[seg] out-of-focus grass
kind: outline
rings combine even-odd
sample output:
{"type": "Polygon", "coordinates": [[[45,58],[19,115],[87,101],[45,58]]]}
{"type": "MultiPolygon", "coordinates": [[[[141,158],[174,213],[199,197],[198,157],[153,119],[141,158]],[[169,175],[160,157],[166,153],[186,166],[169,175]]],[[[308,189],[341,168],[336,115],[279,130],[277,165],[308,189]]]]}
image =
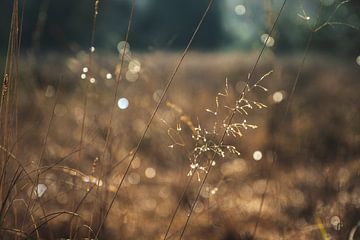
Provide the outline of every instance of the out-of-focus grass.
{"type": "MultiPolygon", "coordinates": [[[[274,73],[264,84],[269,90],[268,95],[253,93],[256,97],[269,106],[266,110],[248,117],[260,127],[246,133],[244,137],[232,142],[241,152],[240,158],[235,156],[218,159],[198,202],[186,236],[190,239],[249,239],[254,227],[276,148],[277,160],[270,176],[257,235],[257,239],[322,239],[317,223],[319,218],[328,234],[337,239],[346,239],[352,227],[356,225],[360,215],[359,160],[360,123],[359,102],[359,67],[352,63],[339,62],[324,56],[310,56],[304,68],[286,118],[282,121],[299,62],[297,57],[274,58],[269,55],[264,58],[256,73],[257,78],[272,69],[274,73]],[[257,150],[262,151],[262,160],[255,161],[252,155],[257,150]],[[285,100],[277,103],[273,97],[276,92],[281,93],[285,100]]],[[[86,73],[86,79],[81,79],[82,70],[88,63],[86,55],[68,56],[46,55],[35,65],[27,58],[22,59],[22,71],[19,84],[19,140],[17,144],[16,157],[30,172],[36,170],[43,139],[55,100],[56,83],[62,75],[52,123],[42,165],[53,167],[40,176],[39,183],[46,185],[46,191],[41,197],[41,203],[47,213],[66,210],[71,212],[94,182],[101,180],[99,188],[90,192],[78,211],[81,217],[79,225],[91,225],[95,230],[99,221],[99,209],[105,199],[108,203],[115,191],[128,161],[126,157],[135,146],[143,131],[161,91],[177,57],[175,53],[158,52],[150,54],[134,54],[142,65],[137,81],[128,81],[125,76],[121,79],[118,98],[123,97],[129,99],[129,106],[126,110],[116,109],[113,122],[112,134],[105,160],[94,161],[102,154],[114,91],[117,59],[111,56],[96,55],[92,73],[86,73]],[[79,145],[86,85],[91,76],[96,79],[87,91],[88,98],[84,140],[81,158],[75,153],[61,160],[79,145]],[[107,72],[112,74],[112,79],[106,79],[107,72]]],[[[188,156],[179,148],[169,148],[172,142],[167,134],[167,127],[160,119],[175,127],[179,120],[178,113],[164,104],[160,109],[136,158],[106,222],[101,239],[159,239],[164,233],[186,182],[189,166],[188,156]]],[[[194,124],[198,122],[206,126],[210,120],[206,108],[213,107],[215,94],[223,89],[224,79],[228,78],[230,90],[234,95],[239,92],[256,55],[230,54],[202,54],[197,52],[188,54],[167,96],[167,100],[182,108],[191,118],[194,124]]],[[[7,215],[5,226],[9,228],[21,228],[14,225],[14,217],[21,219],[26,209],[21,199],[28,200],[32,188],[24,177],[18,184],[19,191],[13,203],[14,212],[7,215]]],[[[40,234],[43,238],[50,238],[50,231],[56,239],[69,237],[71,216],[64,214],[41,227],[40,234]]],[[[195,195],[198,184],[195,180],[181,205],[171,231],[176,237],[183,225],[195,195]]],[[[33,216],[38,222],[42,214],[37,203],[33,216]]],[[[89,233],[85,226],[79,229],[78,237],[86,237],[89,233]]],[[[25,229],[31,229],[31,219],[26,219],[25,229]]]]}

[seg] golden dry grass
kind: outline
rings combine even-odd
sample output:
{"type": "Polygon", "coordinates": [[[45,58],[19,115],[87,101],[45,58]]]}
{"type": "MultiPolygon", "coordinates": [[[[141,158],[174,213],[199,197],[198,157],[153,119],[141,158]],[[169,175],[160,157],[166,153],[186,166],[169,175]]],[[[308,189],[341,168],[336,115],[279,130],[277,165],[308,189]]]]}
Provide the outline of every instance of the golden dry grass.
{"type": "MultiPolygon", "coordinates": [[[[185,239],[250,239],[254,228],[265,189],[268,184],[257,232],[256,239],[322,239],[319,222],[323,223],[325,231],[336,239],[346,239],[360,217],[359,158],[359,83],[356,79],[360,68],[353,63],[341,63],[323,56],[310,56],[303,70],[287,117],[283,120],[288,96],[299,65],[299,59],[295,57],[275,57],[269,54],[264,57],[255,74],[257,79],[270,70],[274,70],[273,75],[263,83],[269,89],[269,93],[254,92],[251,96],[268,105],[268,109],[251,113],[248,119],[258,125],[258,129],[250,130],[241,138],[230,140],[241,152],[241,157],[230,155],[217,160],[202,191],[189,226],[185,235],[185,239]],[[277,104],[273,100],[273,92],[284,91],[285,100],[277,104]],[[259,161],[254,161],[252,155],[255,150],[261,150],[264,157],[259,161]],[[273,149],[276,149],[277,161],[272,169],[273,149]],[[337,225],[335,215],[342,221],[337,225]]],[[[178,56],[174,53],[157,52],[150,54],[133,54],[142,63],[138,81],[130,82],[123,78],[120,83],[119,97],[127,97],[130,106],[125,110],[116,108],[108,147],[105,158],[101,159],[114,90],[114,79],[106,80],[106,72],[115,75],[118,59],[112,56],[96,55],[92,74],[97,80],[87,91],[88,98],[84,140],[80,158],[78,152],[70,153],[77,149],[81,133],[84,99],[89,73],[85,80],[80,79],[81,69],[87,65],[87,56],[81,53],[75,56],[46,55],[33,67],[27,58],[22,59],[22,70],[19,85],[19,117],[18,130],[20,138],[13,153],[18,161],[22,163],[27,171],[35,178],[38,167],[38,161],[54,103],[56,104],[42,162],[44,169],[39,178],[39,183],[46,185],[46,191],[36,203],[31,216],[38,222],[43,222],[40,204],[47,214],[60,211],[72,212],[87,192],[91,191],[78,210],[79,217],[64,213],[41,227],[39,233],[42,238],[66,238],[70,236],[70,222],[79,227],[77,237],[92,237],[89,228],[96,229],[101,220],[101,215],[114,193],[129,160],[128,155],[135,147],[155,106],[158,95],[171,71],[178,56]],[[58,90],[54,88],[62,74],[58,90]],[[101,183],[92,188],[100,179],[101,183]]],[[[178,112],[162,104],[107,218],[100,239],[159,239],[164,233],[187,180],[190,165],[187,154],[180,148],[168,148],[172,143],[162,118],[173,128],[180,121],[178,112]]],[[[225,77],[228,78],[231,95],[236,96],[256,56],[238,53],[226,54],[207,54],[194,52],[188,55],[166,97],[166,101],[173,103],[184,111],[195,125],[210,126],[212,119],[204,109],[214,107],[214,95],[223,89],[225,77]]],[[[26,177],[21,177],[13,193],[11,210],[6,216],[3,228],[20,229],[22,218],[27,210],[24,201],[28,202],[33,188],[26,177]]],[[[173,238],[177,238],[194,199],[199,182],[193,181],[181,205],[170,232],[173,238]]],[[[30,216],[26,216],[23,230],[29,233],[33,227],[30,216]]],[[[13,235],[3,230],[4,239],[11,239],[13,235]]],[[[192,134],[183,123],[184,134],[192,134]]]]}

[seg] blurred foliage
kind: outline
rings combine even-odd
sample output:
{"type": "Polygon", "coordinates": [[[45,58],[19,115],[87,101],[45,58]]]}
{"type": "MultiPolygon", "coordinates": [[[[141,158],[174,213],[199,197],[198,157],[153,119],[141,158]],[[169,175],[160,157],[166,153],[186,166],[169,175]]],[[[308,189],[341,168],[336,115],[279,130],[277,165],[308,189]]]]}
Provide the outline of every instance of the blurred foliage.
{"type": "MultiPolygon", "coordinates": [[[[262,45],[260,38],[262,34],[269,32],[283,1],[279,0],[265,1],[233,0],[215,1],[215,2],[192,47],[204,50],[232,50],[236,49],[248,51],[258,48],[262,45]],[[240,4],[244,12],[240,14],[235,10],[240,4]]],[[[67,0],[38,0],[36,1],[26,1],[24,18],[22,47],[27,50],[32,46],[37,45],[50,50],[69,50],[73,51],[89,48],[94,10],[94,0],[84,0],[71,1],[67,0]]],[[[130,36],[130,42],[133,48],[140,50],[173,49],[181,49],[185,46],[202,14],[207,5],[208,0],[199,0],[195,1],[187,0],[176,1],[146,0],[137,0],[136,5],[133,26],[130,36]]],[[[288,1],[281,17],[274,36],[275,40],[274,50],[283,53],[303,51],[310,28],[315,24],[320,7],[320,1],[305,0],[288,1]],[[310,17],[310,21],[301,18],[305,14],[310,17]]],[[[131,6],[131,0],[100,1],[100,7],[96,27],[96,48],[109,51],[116,50],[116,44],[124,38],[131,6]]],[[[353,57],[360,43],[359,31],[348,26],[342,25],[328,26],[323,28],[315,34],[312,49],[318,51],[335,53],[353,57]]],[[[356,27],[360,27],[360,2],[354,0],[342,5],[331,18],[332,21],[350,24],[356,27]]],[[[6,52],[12,4],[12,0],[3,0],[2,6],[0,10],[0,42],[1,56],[6,52]]],[[[341,1],[337,0],[320,0],[323,4],[319,20],[320,24],[324,23],[333,12],[341,1]]]]}

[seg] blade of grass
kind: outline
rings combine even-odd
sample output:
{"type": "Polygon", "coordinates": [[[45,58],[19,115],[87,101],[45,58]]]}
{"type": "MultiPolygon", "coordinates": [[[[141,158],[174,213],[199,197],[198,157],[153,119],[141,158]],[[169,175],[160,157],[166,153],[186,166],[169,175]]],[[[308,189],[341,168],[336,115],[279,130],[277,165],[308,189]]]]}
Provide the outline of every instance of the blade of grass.
{"type": "MultiPolygon", "coordinates": [[[[284,0],[275,20],[270,32],[265,40],[262,48],[256,60],[255,64],[254,64],[247,80],[247,85],[246,83],[242,91],[242,94],[244,94],[246,89],[249,83],[250,85],[256,68],[266,47],[266,43],[273,33],[276,26],[286,4],[287,0],[284,0]]],[[[180,235],[180,239],[182,239],[184,235],[186,229],[188,225],[195,207],[200,195],[202,189],[208,177],[212,167],[212,162],[213,162],[216,155],[215,153],[214,153],[208,166],[207,170],[203,179],[197,192],[196,197],[191,207],[190,212],[187,217],[186,221],[180,235]]],[[[237,110],[233,110],[228,122],[228,125],[230,125],[235,115],[236,111],[237,110]]],[[[226,135],[226,131],[225,130],[218,144],[222,144],[226,135]]]]}
{"type": "MultiPolygon", "coordinates": [[[[289,95],[286,107],[283,115],[280,121],[280,125],[284,122],[287,117],[292,101],[294,95],[306,60],[310,49],[311,43],[315,32],[315,27],[310,31],[307,41],[305,49],[300,65],[299,65],[297,73],[289,95]]],[[[263,208],[267,191],[268,191],[269,182],[276,163],[278,161],[276,152],[277,154],[279,147],[277,144],[274,146],[273,153],[273,157],[272,162],[269,169],[267,178],[266,179],[266,183],[264,191],[262,194],[258,212],[253,232],[252,231],[252,236],[255,238],[260,220],[261,220],[261,215],[263,208]]],[[[318,13],[317,20],[315,25],[316,26],[320,18],[321,11],[322,9],[322,4],[318,13]]]]}
{"type": "Polygon", "coordinates": [[[145,128],[133,154],[129,162],[122,178],[111,201],[109,206],[104,217],[101,222],[98,230],[95,236],[96,239],[99,235],[99,232],[107,217],[117,196],[126,176],[130,169],[131,165],[137,154],[147,133],[150,126],[156,114],[166,95],[181,65],[191,46],[201,26],[211,7],[214,0],[210,0],[204,12],[193,33],[175,68],[172,73],[157,104],[145,128]]]}

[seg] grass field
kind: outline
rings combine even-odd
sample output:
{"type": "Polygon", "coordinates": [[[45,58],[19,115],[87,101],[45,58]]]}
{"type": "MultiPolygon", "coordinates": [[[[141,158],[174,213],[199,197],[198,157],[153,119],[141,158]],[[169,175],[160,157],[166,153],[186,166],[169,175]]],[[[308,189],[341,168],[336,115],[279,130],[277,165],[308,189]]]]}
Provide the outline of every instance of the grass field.
{"type": "MultiPolygon", "coordinates": [[[[95,1],[90,50],[84,51],[76,45],[70,52],[42,51],[40,41],[25,51],[21,51],[22,13],[17,0],[14,3],[6,57],[1,58],[2,77],[0,117],[0,239],[226,239],[307,239],[324,240],[337,239],[360,240],[360,107],[360,66],[360,57],[353,59],[328,52],[320,53],[311,48],[313,39],[322,28],[339,25],[356,29],[353,25],[332,21],[332,15],[349,1],[339,2],[326,22],[312,23],[304,50],[280,53],[271,49],[277,40],[276,27],[285,5],[285,0],[277,15],[269,11],[268,34],[261,34],[262,48],[244,52],[237,50],[201,51],[190,48],[214,2],[210,0],[192,35],[183,51],[150,50],[141,52],[132,49],[130,39],[134,6],[132,5],[126,34],[113,53],[95,49],[96,22],[99,11],[99,1],[95,1]]],[[[46,17],[44,8],[37,24],[39,32],[46,17]]],[[[245,15],[246,7],[238,5],[235,14],[245,15]]],[[[303,6],[300,18],[309,21],[303,6]]]]}
{"type": "MultiPolygon", "coordinates": [[[[258,125],[257,129],[247,131],[243,137],[227,140],[239,149],[241,155],[230,154],[224,158],[219,158],[202,190],[186,235],[190,239],[246,239],[250,237],[258,218],[260,204],[264,198],[256,239],[321,239],[320,222],[331,236],[344,240],[358,221],[360,200],[359,177],[359,137],[358,80],[359,68],[353,63],[346,64],[320,56],[312,56],[305,66],[287,115],[284,115],[291,86],[296,76],[299,58],[290,56],[276,59],[266,55],[255,74],[258,78],[270,70],[275,71],[262,83],[269,91],[255,91],[251,96],[269,107],[250,113],[249,121],[258,125]],[[261,150],[262,158],[255,162],[253,154],[261,150]]],[[[112,126],[112,135],[103,161],[101,160],[111,108],[115,81],[108,73],[115,76],[117,60],[114,56],[96,56],[94,67],[95,84],[90,83],[89,76],[82,80],[81,75],[88,62],[80,56],[45,55],[35,68],[24,68],[20,78],[18,120],[18,142],[14,150],[17,161],[25,167],[29,175],[35,177],[38,169],[37,161],[42,152],[42,170],[38,182],[40,196],[35,203],[30,216],[25,214],[29,210],[26,204],[34,188],[25,176],[21,176],[14,190],[11,209],[6,216],[5,228],[20,228],[21,219],[25,217],[24,231],[34,228],[31,218],[41,224],[44,214],[55,214],[56,218],[39,227],[38,234],[43,238],[66,238],[74,230],[69,225],[79,226],[77,237],[87,237],[90,227],[96,229],[104,209],[114,194],[130,158],[130,154],[139,139],[158,100],[164,81],[170,73],[178,54],[160,52],[152,54],[133,54],[142,65],[137,81],[121,79],[118,98],[128,98],[129,107],[123,110],[116,106],[112,126]],[[82,122],[85,92],[87,95],[87,111],[81,152],[78,151],[82,122]],[[81,201],[75,217],[71,214],[81,201]],[[46,145],[42,144],[47,133],[46,145]],[[88,190],[86,199],[82,200],[88,190]]],[[[132,164],[104,226],[102,239],[158,239],[163,235],[187,181],[190,164],[186,148],[191,148],[191,130],[181,116],[186,115],[193,124],[210,127],[213,121],[211,114],[204,109],[215,107],[214,95],[225,88],[225,76],[228,80],[229,99],[235,98],[256,55],[190,53],[177,76],[177,81],[170,90],[146,136],[142,147],[132,164]],[[181,126],[186,147],[173,144],[181,141],[178,136],[168,129],[176,129],[177,125],[181,126]]],[[[173,236],[178,236],[195,197],[199,182],[194,179],[187,191],[171,229],[173,236]]],[[[20,65],[31,65],[25,57],[20,65]]],[[[205,175],[200,170],[200,180],[205,175]]]]}

